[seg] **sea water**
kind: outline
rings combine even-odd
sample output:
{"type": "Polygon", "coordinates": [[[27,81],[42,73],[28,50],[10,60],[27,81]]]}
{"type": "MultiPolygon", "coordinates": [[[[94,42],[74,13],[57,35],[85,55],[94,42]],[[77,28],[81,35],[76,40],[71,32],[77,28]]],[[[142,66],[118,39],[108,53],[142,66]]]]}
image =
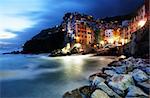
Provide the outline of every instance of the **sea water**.
{"type": "Polygon", "coordinates": [[[15,54],[2,55],[1,53],[0,58],[0,98],[62,98],[63,94],[67,91],[80,87],[84,85],[89,85],[88,80],[89,75],[90,75],[99,71],[99,69],[103,66],[105,66],[112,61],[116,59],[116,57],[103,56],[99,56],[95,57],[90,55],[76,55],[72,56],[54,57],[49,57],[46,55],[25,55],[21,54],[13,55],[15,54]]]}

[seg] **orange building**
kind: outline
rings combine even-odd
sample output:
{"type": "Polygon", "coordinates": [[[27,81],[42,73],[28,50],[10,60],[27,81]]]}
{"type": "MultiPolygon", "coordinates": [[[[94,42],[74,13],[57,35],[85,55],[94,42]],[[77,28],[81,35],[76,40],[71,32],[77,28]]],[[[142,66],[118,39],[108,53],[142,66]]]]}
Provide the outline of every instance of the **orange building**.
{"type": "Polygon", "coordinates": [[[76,21],[75,26],[75,36],[76,42],[82,44],[83,46],[88,45],[92,43],[93,43],[94,37],[93,39],[94,35],[94,32],[90,26],[88,26],[87,22],[80,21],[76,21]]]}

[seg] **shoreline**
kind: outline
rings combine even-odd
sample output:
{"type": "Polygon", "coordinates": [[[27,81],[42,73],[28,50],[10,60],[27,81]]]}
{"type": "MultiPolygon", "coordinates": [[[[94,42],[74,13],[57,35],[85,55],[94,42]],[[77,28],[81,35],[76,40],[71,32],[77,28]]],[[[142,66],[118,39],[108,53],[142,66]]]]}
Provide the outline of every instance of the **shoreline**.
{"type": "Polygon", "coordinates": [[[150,59],[148,58],[146,59],[129,57],[129,58],[118,59],[117,61],[114,61],[110,63],[105,67],[103,67],[97,72],[96,73],[89,76],[89,85],[84,85],[81,87],[68,92],[64,93],[63,98],[136,98],[148,98],[148,96],[150,96],[149,90],[150,92],[150,76],[149,78],[150,72],[150,59]]]}

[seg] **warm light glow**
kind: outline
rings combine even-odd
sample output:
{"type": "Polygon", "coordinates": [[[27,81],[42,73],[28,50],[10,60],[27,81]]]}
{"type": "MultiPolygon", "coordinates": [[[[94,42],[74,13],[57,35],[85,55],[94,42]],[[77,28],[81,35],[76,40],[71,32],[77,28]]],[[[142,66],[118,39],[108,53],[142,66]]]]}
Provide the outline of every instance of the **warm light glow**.
{"type": "Polygon", "coordinates": [[[111,39],[108,39],[108,43],[114,44],[112,43],[114,43],[114,39],[113,38],[109,38],[111,39]]]}
{"type": "Polygon", "coordinates": [[[65,46],[62,50],[63,53],[66,54],[68,53],[66,52],[70,52],[69,51],[65,46]]]}
{"type": "Polygon", "coordinates": [[[69,51],[70,47],[70,43],[67,43],[67,47],[66,47],[69,51]]]}
{"type": "Polygon", "coordinates": [[[125,55],[121,55],[119,58],[125,59],[127,57],[125,55]]]}
{"type": "Polygon", "coordinates": [[[128,39],[125,39],[125,43],[128,43],[128,39]]]}
{"type": "Polygon", "coordinates": [[[63,63],[65,71],[67,74],[71,74],[76,76],[80,75],[83,71],[83,66],[85,62],[84,59],[88,57],[85,56],[67,56],[63,57],[62,61],[63,59],[63,63]]]}
{"type": "Polygon", "coordinates": [[[77,36],[76,38],[75,36],[76,42],[79,42],[79,37],[77,36]]]}
{"type": "Polygon", "coordinates": [[[140,20],[138,24],[139,27],[143,27],[145,25],[146,21],[144,20],[140,20]]]}
{"type": "Polygon", "coordinates": [[[100,44],[103,46],[104,45],[104,41],[100,41],[100,44]]]}
{"type": "Polygon", "coordinates": [[[74,46],[74,47],[79,48],[81,48],[81,44],[80,43],[76,43],[74,46]]]}
{"type": "Polygon", "coordinates": [[[123,39],[121,39],[122,46],[123,45],[124,45],[125,40],[123,39]]]}

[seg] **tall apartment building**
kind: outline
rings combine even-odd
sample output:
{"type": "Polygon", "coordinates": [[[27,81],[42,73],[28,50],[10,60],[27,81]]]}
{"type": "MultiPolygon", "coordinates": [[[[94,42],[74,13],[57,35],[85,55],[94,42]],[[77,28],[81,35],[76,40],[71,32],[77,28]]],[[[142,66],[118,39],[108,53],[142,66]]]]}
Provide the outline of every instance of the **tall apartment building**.
{"type": "Polygon", "coordinates": [[[81,44],[83,48],[87,45],[89,45],[93,43],[94,39],[94,33],[92,25],[93,21],[93,17],[91,16],[86,15],[82,15],[78,13],[67,13],[63,18],[64,20],[62,24],[64,29],[67,33],[65,37],[66,41],[66,43],[70,43],[72,45],[76,44],[74,43],[79,43],[81,44]]]}

